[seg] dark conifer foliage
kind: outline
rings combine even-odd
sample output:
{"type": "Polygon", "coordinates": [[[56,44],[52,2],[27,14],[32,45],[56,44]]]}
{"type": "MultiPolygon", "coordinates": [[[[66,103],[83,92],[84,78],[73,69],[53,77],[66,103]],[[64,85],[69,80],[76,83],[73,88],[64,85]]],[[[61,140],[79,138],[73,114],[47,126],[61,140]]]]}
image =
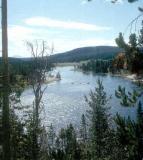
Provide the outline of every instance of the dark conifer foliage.
{"type": "Polygon", "coordinates": [[[112,68],[112,60],[102,60],[99,59],[95,60],[90,60],[86,62],[82,63],[78,65],[78,68],[82,69],[84,71],[92,71],[96,73],[108,73],[112,68]]]}
{"type": "Polygon", "coordinates": [[[104,90],[104,88],[102,83],[99,79],[97,82],[97,88],[96,86],[94,93],[92,90],[90,93],[90,97],[88,98],[86,98],[86,100],[90,108],[87,112],[88,117],[91,124],[90,125],[90,131],[89,129],[91,140],[91,149],[92,155],[94,159],[103,159],[107,158],[109,154],[108,149],[110,135],[110,131],[109,120],[110,120],[109,107],[107,106],[108,100],[108,98],[104,90]]]}
{"type": "Polygon", "coordinates": [[[139,101],[138,108],[137,116],[137,120],[136,122],[130,119],[130,117],[127,118],[129,119],[126,119],[117,114],[115,121],[117,126],[117,130],[116,133],[117,137],[120,150],[122,149],[122,151],[124,154],[124,159],[131,159],[142,160],[143,156],[143,149],[142,151],[143,145],[142,137],[143,129],[143,114],[141,104],[139,101]]]}
{"type": "Polygon", "coordinates": [[[126,62],[126,66],[127,70],[128,70],[133,73],[137,73],[138,74],[143,71],[143,60],[142,45],[142,41],[143,35],[142,37],[143,31],[142,33],[143,28],[143,24],[142,22],[142,27],[139,32],[139,36],[138,36],[134,33],[132,33],[129,37],[129,41],[127,44],[125,41],[122,33],[119,33],[119,37],[115,39],[116,42],[119,47],[124,49],[125,53],[125,59],[123,59],[123,63],[125,64],[126,62]]]}

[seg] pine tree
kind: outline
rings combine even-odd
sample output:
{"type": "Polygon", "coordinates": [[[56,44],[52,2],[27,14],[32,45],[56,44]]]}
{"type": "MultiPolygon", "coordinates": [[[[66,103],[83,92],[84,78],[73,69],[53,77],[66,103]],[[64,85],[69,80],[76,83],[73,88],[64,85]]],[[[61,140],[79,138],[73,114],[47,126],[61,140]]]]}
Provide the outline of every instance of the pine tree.
{"type": "Polygon", "coordinates": [[[52,123],[49,128],[48,135],[48,141],[49,149],[52,150],[54,148],[55,144],[55,138],[56,136],[52,123]]]}
{"type": "Polygon", "coordinates": [[[68,125],[65,134],[66,132],[66,148],[65,148],[67,159],[70,158],[68,159],[72,159],[73,158],[77,147],[76,134],[75,130],[72,124],[71,124],[69,125],[68,125]]]}
{"type": "Polygon", "coordinates": [[[143,135],[143,114],[141,104],[139,101],[137,115],[137,120],[136,122],[130,119],[132,118],[128,117],[128,119],[126,119],[118,114],[117,115],[115,119],[116,125],[117,130],[116,131],[117,145],[119,152],[120,150],[120,155],[122,158],[123,159],[132,160],[136,159],[137,160],[142,160],[143,156],[143,135]]]}
{"type": "Polygon", "coordinates": [[[87,139],[87,125],[86,118],[84,114],[82,114],[81,121],[80,135],[81,138],[84,143],[86,143],[87,139]]]}
{"type": "Polygon", "coordinates": [[[89,132],[91,140],[91,145],[92,155],[93,159],[103,159],[108,157],[109,155],[108,150],[109,134],[110,130],[109,125],[109,119],[110,117],[108,112],[109,108],[107,105],[108,99],[101,81],[99,79],[97,82],[97,87],[96,87],[94,92],[92,91],[90,92],[90,96],[88,99],[86,96],[86,100],[90,108],[87,113],[87,115],[90,121],[90,128],[89,132]]]}
{"type": "Polygon", "coordinates": [[[143,157],[143,114],[142,105],[140,101],[139,101],[137,113],[137,128],[138,132],[137,130],[138,142],[138,153],[141,160],[143,157]]]}
{"type": "Polygon", "coordinates": [[[119,37],[115,39],[116,42],[119,47],[124,49],[126,61],[127,62],[126,66],[127,64],[127,69],[132,72],[135,73],[139,73],[139,71],[143,69],[143,57],[142,53],[143,33],[143,21],[142,23],[142,27],[139,32],[139,36],[138,36],[134,33],[132,33],[129,37],[129,41],[127,44],[125,41],[122,33],[119,33],[119,37]]]}
{"type": "Polygon", "coordinates": [[[59,133],[59,138],[61,142],[61,149],[64,153],[65,152],[66,142],[66,132],[64,128],[61,128],[61,129],[59,133]]]}
{"type": "Polygon", "coordinates": [[[142,47],[143,47],[143,20],[142,23],[142,28],[140,29],[140,33],[138,38],[139,46],[142,47]]]}

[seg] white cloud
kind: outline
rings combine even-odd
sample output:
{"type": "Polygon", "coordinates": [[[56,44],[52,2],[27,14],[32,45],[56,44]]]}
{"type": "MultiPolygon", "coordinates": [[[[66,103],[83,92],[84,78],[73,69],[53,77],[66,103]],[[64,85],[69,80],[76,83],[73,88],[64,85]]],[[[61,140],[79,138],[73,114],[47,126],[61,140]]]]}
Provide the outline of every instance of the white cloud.
{"type": "Polygon", "coordinates": [[[26,57],[30,57],[31,55],[27,50],[27,48],[25,44],[25,41],[32,41],[36,39],[42,39],[46,41],[50,47],[54,42],[55,52],[55,53],[59,53],[67,51],[73,49],[81,47],[89,46],[108,45],[115,45],[114,40],[107,39],[101,38],[88,38],[82,39],[71,36],[71,34],[68,34],[64,35],[60,32],[56,30],[47,30],[47,28],[40,27],[34,27],[15,25],[10,25],[8,29],[9,48],[9,55],[12,56],[19,55],[17,56],[26,57]]]}
{"type": "Polygon", "coordinates": [[[47,37],[47,35],[52,35],[56,34],[56,35],[60,33],[59,31],[55,31],[53,32],[55,33],[51,33],[54,31],[48,31],[48,30],[41,28],[42,29],[36,28],[34,28],[17,25],[10,25],[8,28],[8,32],[9,48],[9,55],[11,56],[15,55],[24,56],[31,56],[30,53],[28,53],[26,45],[26,41],[31,41],[41,39],[41,40],[45,40],[51,44],[51,40],[50,43],[49,40],[47,37]]]}
{"type": "Polygon", "coordinates": [[[44,17],[31,17],[33,18],[29,18],[24,21],[27,25],[34,26],[48,27],[52,27],[65,29],[74,29],[78,30],[91,31],[107,31],[111,29],[110,27],[102,26],[100,26],[92,24],[84,23],[80,22],[68,21],[55,20],[50,18],[44,17]]]}
{"type": "Polygon", "coordinates": [[[28,39],[30,37],[31,33],[35,32],[34,31],[33,29],[26,27],[15,25],[11,25],[10,27],[9,25],[8,32],[10,39],[28,39]]]}
{"type": "Polygon", "coordinates": [[[35,31],[35,30],[30,28],[16,25],[12,25],[8,27],[8,32],[9,48],[9,55],[11,56],[15,55],[24,56],[27,54],[25,43],[26,40],[30,41],[31,40],[34,38],[34,35],[33,35],[35,31]]]}
{"type": "Polygon", "coordinates": [[[32,41],[36,39],[40,39],[44,40],[48,42],[49,46],[53,43],[54,43],[55,47],[55,52],[62,52],[70,50],[78,47],[89,46],[101,45],[110,44],[109,40],[96,39],[82,40],[76,38],[72,39],[73,35],[71,35],[71,32],[65,34],[61,33],[65,31],[63,31],[55,28],[75,29],[83,31],[105,31],[111,29],[108,27],[103,27],[90,24],[82,23],[78,22],[74,22],[68,21],[70,22],[54,20],[47,18],[38,17],[34,17],[34,18],[27,19],[24,21],[26,25],[10,25],[8,28],[9,49],[9,56],[13,56],[16,55],[24,57],[31,56],[29,52],[28,54],[27,48],[25,44],[26,41],[32,41]],[[48,30],[47,27],[52,27],[48,30]]]}

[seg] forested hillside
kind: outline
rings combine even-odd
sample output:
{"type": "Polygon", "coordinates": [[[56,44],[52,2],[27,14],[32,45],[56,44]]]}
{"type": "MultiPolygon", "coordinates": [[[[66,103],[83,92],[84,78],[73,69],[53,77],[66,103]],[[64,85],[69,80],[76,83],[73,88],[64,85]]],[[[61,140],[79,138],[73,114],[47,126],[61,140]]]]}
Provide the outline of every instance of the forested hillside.
{"type": "Polygon", "coordinates": [[[120,52],[123,50],[117,47],[111,46],[98,46],[96,47],[87,47],[79,48],[63,53],[57,54],[50,56],[50,60],[55,63],[56,62],[76,62],[92,59],[111,59],[120,52]]]}
{"type": "MultiPolygon", "coordinates": [[[[54,54],[50,56],[49,55],[49,60],[54,63],[72,62],[78,62],[86,60],[95,59],[104,59],[102,60],[110,59],[114,58],[118,53],[123,51],[123,50],[117,47],[111,46],[97,46],[95,47],[87,47],[79,48],[69,51],[62,53],[54,54]]],[[[11,58],[13,57],[9,58],[9,62],[12,64],[19,63],[24,63],[32,60],[32,58],[11,58]]],[[[0,62],[1,64],[2,60],[0,57],[0,62]]]]}

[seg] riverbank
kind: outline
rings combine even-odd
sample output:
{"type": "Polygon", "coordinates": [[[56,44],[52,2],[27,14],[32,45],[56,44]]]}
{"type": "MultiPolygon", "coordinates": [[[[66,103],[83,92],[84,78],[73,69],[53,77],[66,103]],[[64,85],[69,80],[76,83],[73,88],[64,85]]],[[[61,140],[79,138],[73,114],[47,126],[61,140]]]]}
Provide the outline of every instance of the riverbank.
{"type": "Polygon", "coordinates": [[[52,76],[54,77],[47,77],[45,81],[46,84],[53,83],[51,82],[59,81],[61,79],[56,77],[52,76]]]}
{"type": "Polygon", "coordinates": [[[136,76],[138,75],[135,74],[132,74],[123,76],[124,77],[127,79],[128,79],[140,86],[143,86],[143,75],[136,76]]]}
{"type": "MultiPolygon", "coordinates": [[[[143,74],[137,75],[138,74],[124,73],[113,73],[109,72],[107,73],[103,73],[101,74],[108,75],[109,75],[117,77],[121,77],[129,80],[133,82],[138,84],[139,85],[143,85],[143,74]]],[[[82,71],[83,73],[83,70],[78,68],[73,69],[76,71],[82,71]]],[[[91,71],[84,71],[87,72],[93,72],[91,71]]],[[[96,74],[100,74],[102,73],[98,73],[96,74]]]]}
{"type": "Polygon", "coordinates": [[[131,81],[139,85],[143,85],[143,75],[132,74],[126,73],[127,74],[124,73],[120,74],[112,74],[110,75],[115,76],[119,77],[117,76],[122,77],[131,81]]]}
{"type": "Polygon", "coordinates": [[[76,62],[70,62],[72,63],[68,62],[69,63],[64,62],[66,63],[55,63],[54,65],[57,67],[64,67],[73,66],[77,66],[78,63],[76,62]]]}

